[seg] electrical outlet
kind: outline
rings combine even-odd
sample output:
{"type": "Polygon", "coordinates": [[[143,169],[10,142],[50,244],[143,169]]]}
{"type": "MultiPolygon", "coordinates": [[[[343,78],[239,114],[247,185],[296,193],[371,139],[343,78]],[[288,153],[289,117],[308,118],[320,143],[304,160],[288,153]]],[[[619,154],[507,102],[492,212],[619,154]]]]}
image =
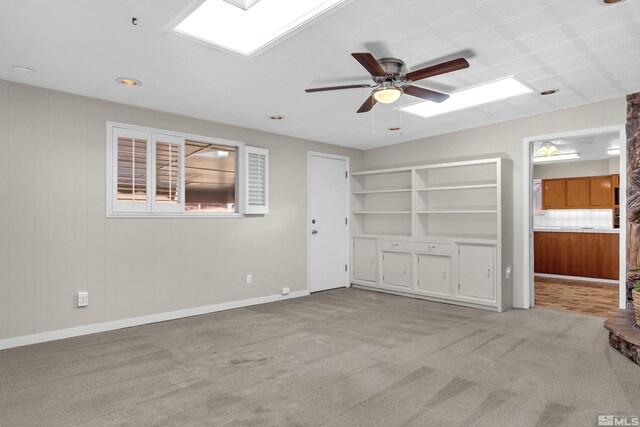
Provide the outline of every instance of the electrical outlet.
{"type": "Polygon", "coordinates": [[[283,289],[282,287],[281,294],[284,295],[288,295],[290,292],[290,288],[288,287],[284,287],[283,289]]]}
{"type": "Polygon", "coordinates": [[[77,295],[77,307],[84,307],[88,306],[89,302],[89,297],[88,292],[78,292],[77,295]]]}
{"type": "Polygon", "coordinates": [[[252,284],[252,274],[247,274],[246,279],[246,283],[248,284],[252,284]]]}

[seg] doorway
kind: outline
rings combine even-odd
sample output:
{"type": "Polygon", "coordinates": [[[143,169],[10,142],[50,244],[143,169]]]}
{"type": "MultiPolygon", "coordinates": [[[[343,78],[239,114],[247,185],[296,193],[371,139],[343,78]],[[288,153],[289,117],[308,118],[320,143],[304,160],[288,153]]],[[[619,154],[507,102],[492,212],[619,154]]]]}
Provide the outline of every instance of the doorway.
{"type": "Polygon", "coordinates": [[[349,231],[348,224],[349,200],[349,157],[313,152],[308,152],[308,284],[310,292],[315,292],[343,287],[347,287],[349,283],[349,260],[348,251],[349,231]]]}
{"type": "Polygon", "coordinates": [[[565,309],[577,306],[570,300],[573,296],[583,305],[573,310],[603,316],[605,304],[597,304],[607,298],[610,309],[624,308],[626,304],[626,230],[626,134],[624,125],[523,138],[525,143],[523,169],[525,203],[524,208],[523,308],[535,307],[536,301],[553,301],[554,308],[565,309]],[[606,274],[592,270],[595,263],[587,261],[591,256],[609,270],[606,274]],[[576,247],[589,248],[601,251],[604,244],[608,246],[607,252],[574,251],[576,247]],[[552,153],[547,160],[543,159],[545,149],[552,153]],[[579,266],[592,268],[584,273],[579,266]],[[563,247],[564,253],[554,254],[563,247]],[[586,173],[587,168],[594,168],[591,173],[586,173]],[[611,256],[609,261],[602,261],[606,256],[611,256]],[[589,239],[599,240],[590,244],[589,239]],[[604,203],[600,199],[612,201],[604,203]]]}

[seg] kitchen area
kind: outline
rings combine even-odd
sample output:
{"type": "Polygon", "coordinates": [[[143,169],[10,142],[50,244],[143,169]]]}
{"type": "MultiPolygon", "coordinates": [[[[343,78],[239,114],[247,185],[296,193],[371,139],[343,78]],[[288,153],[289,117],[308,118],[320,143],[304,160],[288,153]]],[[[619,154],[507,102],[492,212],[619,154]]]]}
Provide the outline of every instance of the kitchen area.
{"type": "Polygon", "coordinates": [[[599,316],[604,316],[617,308],[620,255],[619,251],[620,177],[619,144],[609,134],[569,140],[540,141],[534,148],[533,190],[534,204],[533,221],[534,237],[535,305],[599,316]]]}

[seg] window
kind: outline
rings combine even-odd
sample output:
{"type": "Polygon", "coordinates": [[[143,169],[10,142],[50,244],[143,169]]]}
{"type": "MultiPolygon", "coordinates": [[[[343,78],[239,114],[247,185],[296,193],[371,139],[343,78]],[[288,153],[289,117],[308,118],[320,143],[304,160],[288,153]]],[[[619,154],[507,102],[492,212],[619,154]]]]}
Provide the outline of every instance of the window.
{"type": "Polygon", "coordinates": [[[189,212],[235,212],[236,184],[236,155],[237,151],[235,147],[210,144],[196,141],[186,141],[185,165],[186,171],[185,181],[186,185],[185,194],[186,199],[185,210],[189,212]]]}
{"type": "Polygon", "coordinates": [[[241,213],[252,214],[264,214],[268,212],[268,150],[245,146],[241,143],[191,135],[185,135],[133,126],[108,123],[108,173],[107,216],[236,216],[241,213]],[[244,203],[239,203],[241,193],[244,195],[244,203]]]}

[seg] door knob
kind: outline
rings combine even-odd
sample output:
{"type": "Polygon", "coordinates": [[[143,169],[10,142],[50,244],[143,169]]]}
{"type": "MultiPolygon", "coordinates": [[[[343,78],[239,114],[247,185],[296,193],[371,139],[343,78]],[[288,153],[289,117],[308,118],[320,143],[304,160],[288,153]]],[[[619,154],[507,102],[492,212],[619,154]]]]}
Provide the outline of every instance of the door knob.
{"type": "Polygon", "coordinates": [[[316,230],[312,230],[312,234],[314,235],[318,233],[318,231],[316,230]]]}

